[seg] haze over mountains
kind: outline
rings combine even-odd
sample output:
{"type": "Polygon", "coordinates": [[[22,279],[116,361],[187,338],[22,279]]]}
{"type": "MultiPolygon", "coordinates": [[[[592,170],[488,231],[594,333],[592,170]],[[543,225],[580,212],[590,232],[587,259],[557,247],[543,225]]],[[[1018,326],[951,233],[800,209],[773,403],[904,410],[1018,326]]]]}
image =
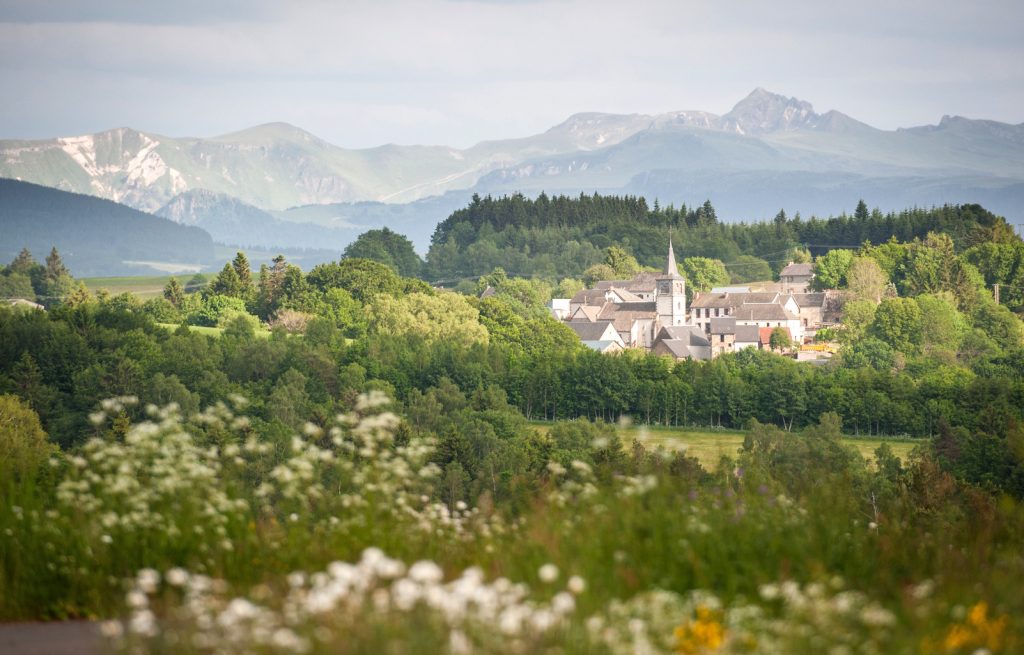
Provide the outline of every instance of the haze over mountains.
{"type": "Polygon", "coordinates": [[[208,230],[218,242],[242,245],[341,248],[367,228],[384,225],[406,233],[424,250],[435,225],[475,193],[631,193],[666,202],[694,204],[710,198],[723,220],[767,218],[782,208],[805,215],[850,212],[860,197],[884,210],[949,202],[977,202],[1016,221],[1024,218],[1024,126],[946,116],[937,125],[881,131],[834,110],[818,115],[809,103],[757,89],[722,116],[695,110],[652,115],[578,114],[543,133],[530,137],[482,142],[470,148],[389,145],[359,150],[339,148],[289,124],[273,123],[214,138],[174,138],[122,128],[94,134],[37,141],[0,140],[0,175],[108,199],[208,230]]]}

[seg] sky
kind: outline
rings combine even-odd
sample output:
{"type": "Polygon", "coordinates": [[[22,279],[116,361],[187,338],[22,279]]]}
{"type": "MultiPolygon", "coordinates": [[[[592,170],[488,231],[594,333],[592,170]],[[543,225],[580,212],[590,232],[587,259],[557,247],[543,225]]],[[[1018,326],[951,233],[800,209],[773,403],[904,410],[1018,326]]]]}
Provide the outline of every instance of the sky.
{"type": "Polygon", "coordinates": [[[158,3],[141,0],[0,0],[0,138],[42,138],[83,134],[123,126],[171,136],[214,136],[277,120],[292,123],[338,146],[360,148],[388,143],[468,146],[480,141],[540,133],[579,111],[653,114],[680,109],[724,113],[756,87],[811,102],[819,113],[835,109],[882,129],[937,123],[945,113],[1017,123],[1024,121],[1024,3],[1019,0],[939,0],[831,2],[760,1],[444,0],[178,0],[158,3]]]}

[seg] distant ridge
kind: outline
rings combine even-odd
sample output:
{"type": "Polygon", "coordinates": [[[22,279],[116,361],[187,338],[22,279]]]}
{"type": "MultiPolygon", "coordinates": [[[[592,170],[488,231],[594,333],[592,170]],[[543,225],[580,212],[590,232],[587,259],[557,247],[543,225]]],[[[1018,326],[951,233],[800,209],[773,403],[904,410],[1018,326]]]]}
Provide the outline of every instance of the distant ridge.
{"type": "MultiPolygon", "coordinates": [[[[384,145],[366,149],[342,149],[288,123],[269,123],[210,138],[176,138],[121,127],[96,134],[32,141],[0,140],[0,175],[109,199],[140,209],[170,215],[172,202],[202,190],[218,196],[219,210],[205,209],[204,226],[237,244],[245,233],[222,235],[219,230],[248,228],[256,236],[279,229],[258,211],[285,221],[308,212],[290,213],[288,208],[327,205],[339,208],[334,216],[358,214],[364,227],[377,227],[397,213],[424,234],[445,216],[433,214],[433,204],[412,203],[451,194],[494,193],[634,193],[674,203],[713,200],[725,220],[765,218],[782,207],[807,214],[852,211],[858,197],[887,208],[979,201],[997,211],[1024,221],[1024,125],[946,116],[934,125],[882,131],[835,110],[818,113],[809,102],[757,88],[724,114],[690,110],[653,114],[577,113],[542,133],[526,137],[486,141],[470,147],[384,145]],[[373,203],[411,206],[409,211],[394,212],[373,203]]],[[[349,230],[352,224],[323,225],[349,230]]]]}
{"type": "Polygon", "coordinates": [[[158,271],[190,270],[210,265],[214,259],[214,246],[210,235],[197,227],[184,226],[113,202],[85,195],[66,192],[30,183],[0,178],[0,262],[9,263],[22,248],[28,248],[40,260],[54,247],[58,248],[65,263],[76,276],[152,273],[158,271]],[[148,266],[137,262],[151,262],[156,266],[148,266]]]}

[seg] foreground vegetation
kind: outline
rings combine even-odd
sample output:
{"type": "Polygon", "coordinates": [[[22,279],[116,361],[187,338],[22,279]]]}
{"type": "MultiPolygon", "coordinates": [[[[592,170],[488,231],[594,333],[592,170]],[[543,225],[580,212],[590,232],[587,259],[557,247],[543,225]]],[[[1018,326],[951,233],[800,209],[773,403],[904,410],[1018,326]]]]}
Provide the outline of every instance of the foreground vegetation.
{"type": "MultiPolygon", "coordinates": [[[[0,273],[5,285],[35,293],[48,311],[0,308],[0,617],[6,619],[103,618],[113,648],[127,652],[715,652],[1012,653],[1022,649],[1024,600],[1011,582],[1024,572],[1024,328],[1013,312],[995,302],[971,257],[989,243],[1018,247],[996,224],[952,230],[989,239],[967,247],[942,234],[822,254],[814,265],[845,295],[843,324],[830,335],[843,345],[830,365],[814,366],[752,349],[706,362],[674,361],[640,352],[605,357],[589,350],[543,309],[555,281],[517,279],[495,270],[477,283],[496,290],[489,298],[437,290],[373,260],[351,257],[303,272],[282,258],[254,273],[240,254],[202,289],[169,281],[158,298],[90,292],[70,277],[55,251],[42,266],[25,253],[0,273]],[[708,451],[668,448],[680,433],[708,451]]],[[[603,265],[619,272],[639,265],[629,251],[608,247],[603,265]]]]}

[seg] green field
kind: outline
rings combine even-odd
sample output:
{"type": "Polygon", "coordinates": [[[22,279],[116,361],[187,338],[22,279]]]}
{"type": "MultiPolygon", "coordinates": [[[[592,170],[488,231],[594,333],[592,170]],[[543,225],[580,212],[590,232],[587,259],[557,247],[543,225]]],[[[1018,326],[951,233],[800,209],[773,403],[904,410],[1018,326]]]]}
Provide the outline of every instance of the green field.
{"type": "Polygon", "coordinates": [[[193,275],[186,274],[184,275],[108,277],[82,278],[82,281],[90,291],[95,292],[102,289],[107,290],[112,296],[127,292],[138,296],[143,299],[147,299],[161,296],[164,288],[172,277],[176,277],[183,287],[193,275]]]}
{"type": "MultiPolygon", "coordinates": [[[[705,469],[712,470],[716,467],[722,455],[736,457],[738,451],[742,446],[745,432],[735,430],[703,430],[691,428],[673,428],[658,426],[635,425],[619,429],[619,433],[626,447],[635,439],[651,449],[662,447],[670,451],[684,450],[690,455],[697,458],[705,469]]],[[[843,439],[844,444],[854,447],[866,459],[873,459],[874,451],[883,443],[888,443],[896,456],[905,460],[914,447],[924,441],[920,440],[889,440],[882,438],[861,438],[849,437],[843,439]]],[[[534,422],[535,427],[545,431],[550,427],[550,423],[534,422]]]]}
{"type": "MultiPolygon", "coordinates": [[[[196,333],[219,338],[223,333],[223,328],[191,325],[188,330],[196,333]]],[[[256,337],[265,339],[270,337],[270,331],[266,329],[261,329],[256,331],[256,337]]],[[[157,324],[172,331],[176,330],[179,326],[174,324],[162,323],[157,324]]]]}

